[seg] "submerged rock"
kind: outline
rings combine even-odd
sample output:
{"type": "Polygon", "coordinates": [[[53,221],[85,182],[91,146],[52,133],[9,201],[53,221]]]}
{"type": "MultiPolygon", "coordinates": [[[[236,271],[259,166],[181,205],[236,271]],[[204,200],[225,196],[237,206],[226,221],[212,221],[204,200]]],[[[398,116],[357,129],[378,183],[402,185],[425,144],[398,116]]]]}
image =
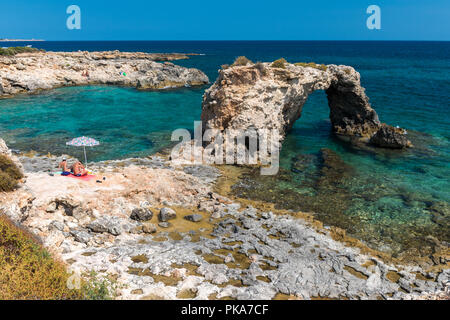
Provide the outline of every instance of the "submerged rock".
{"type": "Polygon", "coordinates": [[[339,155],[331,149],[324,148],[320,150],[320,154],[322,162],[320,171],[320,175],[317,181],[317,185],[321,187],[331,187],[341,183],[347,178],[351,177],[355,173],[352,167],[343,161],[339,155]]]}

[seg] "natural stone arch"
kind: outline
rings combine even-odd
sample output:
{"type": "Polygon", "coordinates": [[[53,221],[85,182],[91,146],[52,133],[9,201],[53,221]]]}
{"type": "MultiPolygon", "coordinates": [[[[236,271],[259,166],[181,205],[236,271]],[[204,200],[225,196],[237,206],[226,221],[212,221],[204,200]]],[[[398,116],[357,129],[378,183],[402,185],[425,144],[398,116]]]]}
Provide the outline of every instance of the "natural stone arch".
{"type": "Polygon", "coordinates": [[[358,141],[369,142],[380,147],[401,148],[411,145],[405,136],[405,131],[380,123],[377,113],[370,105],[364,89],[360,83],[360,74],[351,67],[347,66],[330,65],[323,67],[286,64],[284,68],[275,68],[266,63],[258,63],[253,65],[231,67],[219,70],[219,76],[214,84],[205,92],[202,108],[202,119],[203,129],[212,128],[222,130],[239,130],[251,128],[257,129],[278,129],[282,141],[297,119],[301,117],[302,109],[309,95],[316,90],[325,90],[330,108],[330,118],[333,130],[336,134],[353,137],[358,141]]]}

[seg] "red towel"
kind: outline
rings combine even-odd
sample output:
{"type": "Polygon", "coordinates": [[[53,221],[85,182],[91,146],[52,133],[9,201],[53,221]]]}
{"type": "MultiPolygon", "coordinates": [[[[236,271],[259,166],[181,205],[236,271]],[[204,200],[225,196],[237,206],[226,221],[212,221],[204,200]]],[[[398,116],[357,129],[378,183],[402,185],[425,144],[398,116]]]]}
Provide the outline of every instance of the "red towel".
{"type": "Polygon", "coordinates": [[[66,177],[69,177],[79,179],[85,181],[91,181],[89,180],[93,179],[97,177],[94,175],[89,175],[81,176],[79,177],[72,174],[71,174],[66,177]]]}

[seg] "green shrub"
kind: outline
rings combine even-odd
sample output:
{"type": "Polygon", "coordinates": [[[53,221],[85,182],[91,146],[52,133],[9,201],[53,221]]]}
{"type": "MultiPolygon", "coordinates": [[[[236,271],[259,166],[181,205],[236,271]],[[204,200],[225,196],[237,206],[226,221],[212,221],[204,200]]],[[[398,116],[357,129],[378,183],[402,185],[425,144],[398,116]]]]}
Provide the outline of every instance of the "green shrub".
{"type": "Polygon", "coordinates": [[[327,66],[323,64],[317,64],[313,62],[308,63],[298,62],[293,65],[305,67],[310,67],[315,68],[320,70],[325,71],[327,70],[327,66]]]}
{"type": "Polygon", "coordinates": [[[12,160],[8,157],[4,155],[0,155],[0,192],[6,192],[13,191],[17,186],[19,181],[23,176],[20,170],[12,160]]]}
{"type": "Polygon", "coordinates": [[[274,61],[271,65],[271,67],[276,68],[280,68],[284,69],[285,68],[285,64],[287,64],[287,62],[284,58],[280,58],[280,59],[274,61]]]}
{"type": "Polygon", "coordinates": [[[53,260],[51,256],[28,231],[14,224],[4,215],[0,215],[0,300],[35,300],[40,299],[44,300],[51,299],[82,299],[79,290],[70,290],[67,286],[67,280],[70,276],[66,271],[65,267],[61,262],[53,260]]]}
{"type": "Polygon", "coordinates": [[[0,192],[9,192],[14,190],[17,188],[18,184],[17,180],[11,179],[11,177],[5,173],[1,171],[0,172],[0,192]]]}
{"type": "Polygon", "coordinates": [[[42,246],[40,239],[21,226],[15,224],[4,215],[0,213],[0,300],[110,300],[116,298],[116,291],[118,287],[115,280],[100,277],[94,272],[82,275],[80,281],[81,288],[69,289],[67,283],[71,276],[66,270],[65,265],[61,262],[53,259],[51,254],[42,246]]]}
{"type": "Polygon", "coordinates": [[[237,57],[232,65],[233,66],[245,66],[249,64],[253,64],[253,62],[244,56],[240,56],[238,57],[237,57]]]}
{"type": "Polygon", "coordinates": [[[8,56],[12,56],[21,53],[36,52],[40,51],[44,52],[45,50],[29,47],[10,47],[6,48],[0,48],[0,57],[1,55],[8,56]]]}
{"type": "Polygon", "coordinates": [[[107,278],[100,277],[97,273],[92,271],[88,274],[83,275],[83,278],[81,288],[81,292],[83,299],[90,300],[113,300],[116,296],[117,285],[115,281],[107,278]]]}

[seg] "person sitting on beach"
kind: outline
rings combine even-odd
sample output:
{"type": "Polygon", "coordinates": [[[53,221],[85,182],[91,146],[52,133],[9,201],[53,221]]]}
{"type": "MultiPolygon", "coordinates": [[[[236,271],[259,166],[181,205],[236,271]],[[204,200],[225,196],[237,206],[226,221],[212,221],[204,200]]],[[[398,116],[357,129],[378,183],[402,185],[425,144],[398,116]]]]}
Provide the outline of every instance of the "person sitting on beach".
{"type": "Polygon", "coordinates": [[[72,167],[72,171],[74,175],[80,177],[80,176],[84,176],[88,174],[88,172],[82,164],[81,162],[77,161],[72,167]]]}
{"type": "Polygon", "coordinates": [[[61,176],[62,175],[64,175],[65,176],[70,174],[71,173],[69,169],[67,167],[67,160],[64,158],[59,164],[58,168],[61,168],[62,170],[61,176]]]}

